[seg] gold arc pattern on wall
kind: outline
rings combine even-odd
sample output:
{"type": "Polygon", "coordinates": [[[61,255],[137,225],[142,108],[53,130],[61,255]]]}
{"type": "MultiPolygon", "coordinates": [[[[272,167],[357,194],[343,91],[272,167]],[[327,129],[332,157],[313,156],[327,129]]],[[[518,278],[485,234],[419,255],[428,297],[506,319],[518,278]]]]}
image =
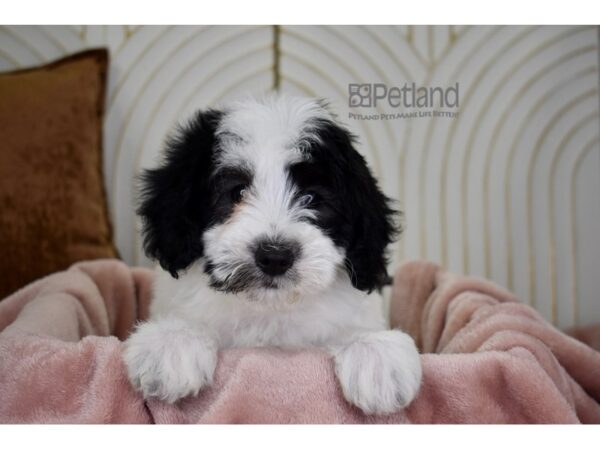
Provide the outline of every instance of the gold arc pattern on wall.
{"type": "Polygon", "coordinates": [[[350,125],[364,143],[360,146],[386,190],[406,213],[406,233],[394,249],[393,265],[406,258],[429,258],[455,271],[488,277],[510,288],[555,323],[570,326],[587,319],[593,300],[582,296],[598,283],[593,275],[580,270],[588,264],[579,248],[585,238],[578,235],[579,204],[593,207],[589,220],[600,221],[599,213],[579,186],[583,175],[588,186],[600,187],[583,162],[599,160],[598,67],[598,26],[531,27],[353,26],[302,27],[275,26],[213,27],[135,26],[0,26],[0,70],[12,70],[38,64],[88,47],[109,46],[114,67],[110,72],[105,135],[105,173],[117,243],[127,263],[145,264],[133,209],[134,199],[133,175],[152,163],[160,147],[159,139],[198,102],[212,106],[236,92],[276,90],[331,97],[336,106],[341,106],[340,116],[347,112],[347,84],[381,82],[392,85],[413,81],[423,86],[459,82],[461,86],[460,111],[458,119],[372,123],[354,120],[350,125]]]}

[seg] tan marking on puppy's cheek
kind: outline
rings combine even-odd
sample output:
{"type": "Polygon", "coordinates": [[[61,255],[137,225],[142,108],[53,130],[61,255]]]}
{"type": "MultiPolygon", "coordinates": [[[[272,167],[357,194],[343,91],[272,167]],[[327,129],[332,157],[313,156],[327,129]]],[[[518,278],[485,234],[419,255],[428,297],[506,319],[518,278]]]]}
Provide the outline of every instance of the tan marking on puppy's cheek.
{"type": "Polygon", "coordinates": [[[239,202],[241,203],[236,204],[231,212],[229,216],[224,222],[220,224],[215,227],[216,238],[221,239],[224,235],[230,226],[232,226],[238,219],[242,211],[244,206],[243,202],[239,202]]]}
{"type": "Polygon", "coordinates": [[[244,201],[237,203],[234,207],[231,213],[227,219],[224,223],[224,225],[230,225],[236,222],[244,208],[244,201]]]}

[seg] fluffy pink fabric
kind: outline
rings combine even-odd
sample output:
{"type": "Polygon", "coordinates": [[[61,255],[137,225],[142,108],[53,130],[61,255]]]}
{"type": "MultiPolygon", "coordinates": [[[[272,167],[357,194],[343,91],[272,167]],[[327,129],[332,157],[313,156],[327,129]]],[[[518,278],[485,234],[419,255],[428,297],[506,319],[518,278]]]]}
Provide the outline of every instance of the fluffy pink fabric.
{"type": "MultiPolygon", "coordinates": [[[[423,354],[424,381],[419,396],[406,410],[387,417],[368,417],[346,403],[334,375],[330,358],[322,351],[285,352],[277,349],[237,349],[221,352],[214,385],[197,396],[170,406],[157,401],[145,402],[128,384],[121,358],[121,343],[136,320],[146,318],[153,273],[146,269],[134,269],[114,260],[81,263],[31,284],[0,303],[0,422],[132,423],[600,423],[600,353],[550,326],[534,310],[515,301],[513,295],[485,280],[454,276],[425,261],[404,264],[395,275],[391,316],[393,323],[413,335],[423,354]]],[[[597,343],[597,331],[587,329],[584,334],[597,343]]]]}

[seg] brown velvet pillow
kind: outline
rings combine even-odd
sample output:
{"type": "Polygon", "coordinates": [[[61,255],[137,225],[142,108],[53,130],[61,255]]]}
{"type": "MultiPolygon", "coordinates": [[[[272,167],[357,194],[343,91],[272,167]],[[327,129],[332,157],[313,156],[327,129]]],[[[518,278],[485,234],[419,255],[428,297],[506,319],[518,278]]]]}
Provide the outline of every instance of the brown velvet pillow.
{"type": "Polygon", "coordinates": [[[102,174],[102,128],[108,55],[105,49],[82,52],[40,67],[0,74],[0,299],[35,279],[67,267],[76,261],[118,256],[113,244],[102,174]]]}

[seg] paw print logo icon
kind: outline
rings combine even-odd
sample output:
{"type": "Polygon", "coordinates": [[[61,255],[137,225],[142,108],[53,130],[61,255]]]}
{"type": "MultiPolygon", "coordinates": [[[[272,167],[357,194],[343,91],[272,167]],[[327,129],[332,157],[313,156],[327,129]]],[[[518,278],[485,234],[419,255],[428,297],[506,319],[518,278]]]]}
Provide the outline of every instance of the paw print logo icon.
{"type": "Polygon", "coordinates": [[[368,107],[372,106],[372,84],[349,84],[349,107],[368,107]]]}

